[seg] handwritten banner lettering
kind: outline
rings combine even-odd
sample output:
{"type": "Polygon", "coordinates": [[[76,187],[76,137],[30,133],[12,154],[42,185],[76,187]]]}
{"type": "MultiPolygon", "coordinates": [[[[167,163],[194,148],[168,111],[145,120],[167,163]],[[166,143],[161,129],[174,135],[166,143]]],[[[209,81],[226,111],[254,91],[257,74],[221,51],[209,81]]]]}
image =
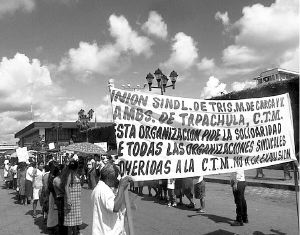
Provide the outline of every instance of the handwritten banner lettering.
{"type": "Polygon", "coordinates": [[[134,180],[146,180],[180,178],[231,172],[240,169],[250,169],[283,163],[296,160],[295,154],[291,108],[288,94],[254,99],[234,100],[203,100],[166,96],[137,92],[126,91],[113,88],[111,92],[111,98],[113,109],[113,118],[116,125],[116,135],[120,157],[120,165],[121,173],[131,175],[134,180]]]}

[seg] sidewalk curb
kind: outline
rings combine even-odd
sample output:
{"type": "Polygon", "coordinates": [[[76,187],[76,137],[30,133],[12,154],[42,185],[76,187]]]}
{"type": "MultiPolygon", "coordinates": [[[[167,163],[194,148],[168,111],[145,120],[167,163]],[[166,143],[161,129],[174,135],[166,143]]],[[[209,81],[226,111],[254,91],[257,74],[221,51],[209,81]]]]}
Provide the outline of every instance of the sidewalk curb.
{"type": "MultiPolygon", "coordinates": [[[[248,186],[261,187],[270,188],[281,189],[286,190],[295,191],[295,185],[279,184],[269,183],[263,182],[259,182],[247,181],[246,179],[247,185],[248,186]]],[[[208,182],[217,183],[226,184],[230,184],[230,180],[224,179],[213,178],[205,177],[205,181],[208,182]]]]}

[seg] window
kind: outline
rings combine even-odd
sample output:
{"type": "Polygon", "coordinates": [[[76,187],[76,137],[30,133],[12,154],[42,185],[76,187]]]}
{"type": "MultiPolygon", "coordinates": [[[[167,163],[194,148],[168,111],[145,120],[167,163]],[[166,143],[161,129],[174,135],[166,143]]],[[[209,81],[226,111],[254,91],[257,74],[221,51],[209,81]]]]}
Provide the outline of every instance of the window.
{"type": "Polygon", "coordinates": [[[269,82],[270,78],[270,76],[266,77],[264,77],[263,80],[265,82],[269,82]]]}

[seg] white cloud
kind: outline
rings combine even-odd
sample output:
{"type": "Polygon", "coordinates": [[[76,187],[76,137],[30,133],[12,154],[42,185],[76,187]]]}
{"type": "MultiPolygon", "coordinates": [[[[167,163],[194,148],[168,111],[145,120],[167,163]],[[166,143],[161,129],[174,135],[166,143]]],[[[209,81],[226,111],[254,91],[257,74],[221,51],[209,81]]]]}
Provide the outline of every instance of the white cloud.
{"type": "Polygon", "coordinates": [[[249,63],[254,63],[254,64],[264,60],[264,55],[260,55],[256,50],[249,48],[245,46],[234,45],[230,45],[223,51],[223,55],[222,59],[223,59],[225,65],[245,65],[245,64],[249,66],[249,63]]]}
{"type": "Polygon", "coordinates": [[[222,13],[218,11],[215,15],[215,19],[218,20],[220,20],[221,21],[223,25],[228,25],[229,23],[229,19],[227,10],[225,13],[222,13]]]}
{"type": "Polygon", "coordinates": [[[213,76],[210,76],[208,80],[205,87],[203,89],[200,95],[200,97],[204,99],[206,98],[210,98],[212,97],[221,95],[221,92],[227,93],[226,90],[226,85],[225,83],[221,83],[219,79],[213,76]]]}
{"type": "MultiPolygon", "coordinates": [[[[286,66],[290,68],[288,69],[299,71],[299,57],[296,52],[299,47],[299,15],[298,11],[299,7],[299,0],[293,0],[287,1],[283,0],[278,0],[269,6],[264,6],[261,4],[256,4],[249,6],[243,8],[243,16],[231,25],[229,32],[234,36],[234,44],[230,45],[224,49],[222,59],[224,63],[224,69],[229,70],[232,68],[236,70],[241,69],[253,68],[253,70],[258,68],[286,66]]],[[[220,17],[225,15],[216,13],[216,17],[220,17]]],[[[227,21],[225,16],[225,22],[227,21]]]]}
{"type": "Polygon", "coordinates": [[[196,47],[196,43],[193,39],[193,38],[189,36],[182,32],[178,32],[173,39],[172,52],[169,59],[162,65],[165,66],[169,68],[176,68],[176,70],[185,70],[189,68],[194,65],[198,57],[198,50],[196,47]]]}
{"type": "Polygon", "coordinates": [[[235,91],[240,91],[245,89],[252,88],[256,86],[256,82],[254,81],[246,81],[244,82],[233,82],[231,85],[232,90],[235,91]]]}
{"type": "Polygon", "coordinates": [[[197,68],[201,71],[207,72],[211,72],[215,67],[216,66],[214,60],[215,59],[209,59],[206,57],[205,57],[197,64],[197,68]]]}
{"type": "Polygon", "coordinates": [[[159,38],[166,39],[168,34],[167,27],[166,23],[164,22],[162,17],[157,12],[153,11],[152,10],[149,14],[149,17],[147,21],[142,25],[142,29],[149,34],[152,34],[158,37],[159,38]]]}
{"type": "Polygon", "coordinates": [[[127,20],[124,16],[111,15],[109,18],[109,29],[111,36],[115,39],[115,43],[108,43],[100,46],[95,42],[91,43],[85,42],[80,42],[78,48],[71,48],[68,52],[66,57],[62,59],[59,68],[60,72],[65,71],[69,71],[76,73],[78,78],[83,81],[85,81],[91,77],[93,73],[96,73],[104,75],[109,75],[116,74],[125,70],[131,62],[131,57],[143,54],[147,57],[151,56],[152,54],[151,46],[154,45],[152,41],[146,37],[138,35],[136,31],[132,30],[127,20]]]}
{"type": "Polygon", "coordinates": [[[53,82],[49,69],[47,66],[41,64],[38,59],[29,59],[26,55],[17,53],[13,58],[2,58],[0,65],[0,95],[0,126],[1,130],[0,135],[0,142],[6,142],[15,143],[14,134],[16,132],[28,125],[32,120],[32,116],[34,121],[77,121],[77,111],[86,106],[81,99],[76,100],[72,98],[72,100],[58,99],[58,97],[67,95],[66,94],[65,90],[53,82]]]}
{"type": "Polygon", "coordinates": [[[102,122],[108,122],[112,121],[112,108],[110,100],[110,96],[108,95],[107,95],[102,98],[101,106],[100,104],[98,107],[93,111],[95,111],[95,115],[97,119],[97,122],[101,121],[102,122]]]}
{"type": "Polygon", "coordinates": [[[91,44],[85,42],[80,42],[78,48],[73,48],[69,50],[67,59],[62,61],[61,65],[61,69],[65,69],[69,65],[74,72],[85,72],[89,71],[94,72],[101,74],[109,74],[111,70],[112,70],[118,66],[118,61],[120,57],[120,52],[117,48],[110,44],[104,45],[101,49],[95,42],[91,44]]]}
{"type": "Polygon", "coordinates": [[[295,50],[288,51],[283,55],[283,59],[281,63],[280,62],[280,67],[285,69],[294,70],[299,72],[299,48],[298,48],[295,50]]]}
{"type": "Polygon", "coordinates": [[[17,109],[24,109],[24,106],[29,105],[33,102],[32,97],[32,93],[35,92],[39,95],[42,92],[39,90],[52,85],[52,80],[51,80],[49,71],[46,66],[41,66],[40,61],[36,59],[30,61],[28,57],[23,54],[18,53],[11,59],[4,57],[0,63],[0,98],[1,96],[0,105],[0,112],[10,107],[17,109]]]}
{"type": "Polygon", "coordinates": [[[17,10],[21,10],[25,12],[31,12],[35,7],[35,0],[0,0],[0,18],[6,14],[14,14],[17,10]]]}
{"type": "Polygon", "coordinates": [[[243,17],[236,22],[235,25],[240,31],[235,40],[237,44],[249,46],[250,47],[255,46],[272,48],[274,46],[281,46],[285,49],[289,47],[295,47],[299,42],[299,11],[298,13],[299,5],[299,0],[278,0],[269,7],[266,7],[260,4],[255,4],[251,6],[243,8],[243,17]]]}
{"type": "Polygon", "coordinates": [[[19,129],[23,128],[22,124],[14,118],[13,118],[8,115],[1,115],[1,112],[0,114],[0,130],[1,128],[0,137],[0,143],[5,143],[16,144],[17,140],[14,138],[14,134],[16,130],[21,130],[19,129]]]}
{"type": "Polygon", "coordinates": [[[122,16],[111,15],[109,18],[110,29],[111,36],[113,36],[116,40],[116,44],[121,47],[122,51],[128,51],[128,50],[132,51],[138,55],[141,54],[145,54],[143,55],[149,56],[152,54],[151,49],[152,44],[153,46],[153,42],[149,39],[148,38],[143,36],[139,36],[136,31],[132,30],[127,20],[124,16],[120,15],[122,16]]]}

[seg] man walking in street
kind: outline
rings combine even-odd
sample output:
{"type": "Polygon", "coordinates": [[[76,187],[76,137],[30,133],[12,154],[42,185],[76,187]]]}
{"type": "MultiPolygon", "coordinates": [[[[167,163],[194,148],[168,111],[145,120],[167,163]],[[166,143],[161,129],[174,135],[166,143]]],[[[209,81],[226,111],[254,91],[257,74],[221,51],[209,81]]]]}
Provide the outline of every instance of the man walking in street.
{"type": "Polygon", "coordinates": [[[104,235],[122,235],[126,234],[124,221],[125,215],[125,211],[124,192],[130,181],[130,177],[126,176],[119,181],[118,179],[119,173],[117,166],[112,163],[108,163],[102,168],[100,173],[101,177],[97,185],[93,191],[91,197],[93,204],[93,217],[92,234],[95,235],[101,234],[104,235]],[[116,193],[114,193],[115,189],[118,189],[116,193]]]}
{"type": "Polygon", "coordinates": [[[242,226],[245,224],[243,223],[248,223],[247,206],[247,205],[244,194],[246,185],[245,179],[245,175],[243,170],[236,170],[238,171],[232,173],[231,176],[231,184],[233,191],[234,198],[236,206],[236,220],[230,225],[233,226],[242,226]]]}

